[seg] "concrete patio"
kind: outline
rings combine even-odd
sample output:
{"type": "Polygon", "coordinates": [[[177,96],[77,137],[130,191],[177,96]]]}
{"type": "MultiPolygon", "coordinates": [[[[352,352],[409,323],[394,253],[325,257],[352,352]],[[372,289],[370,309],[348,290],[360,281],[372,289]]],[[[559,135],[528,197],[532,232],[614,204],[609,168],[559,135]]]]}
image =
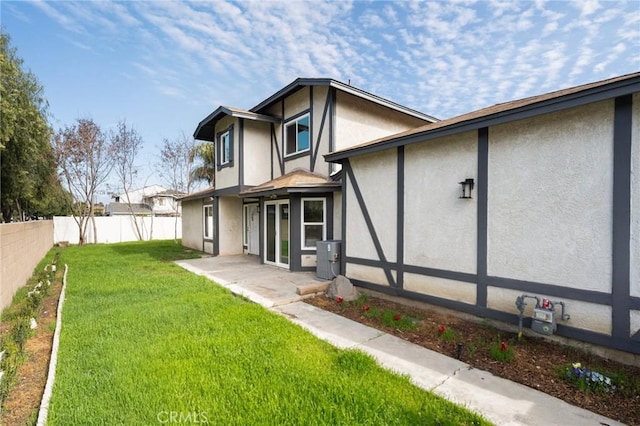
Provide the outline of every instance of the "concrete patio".
{"type": "Polygon", "coordinates": [[[282,268],[261,264],[257,256],[247,255],[206,257],[175,262],[180,266],[194,273],[204,276],[237,294],[241,295],[266,307],[274,307],[292,303],[314,295],[325,290],[331,282],[317,279],[314,272],[291,272],[282,268]]]}

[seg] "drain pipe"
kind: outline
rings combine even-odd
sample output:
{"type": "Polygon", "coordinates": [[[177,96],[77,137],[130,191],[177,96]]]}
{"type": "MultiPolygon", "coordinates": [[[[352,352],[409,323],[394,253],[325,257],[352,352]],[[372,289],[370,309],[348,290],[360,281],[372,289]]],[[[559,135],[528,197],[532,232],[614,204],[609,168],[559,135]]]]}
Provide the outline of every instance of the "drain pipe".
{"type": "MultiPolygon", "coordinates": [[[[540,306],[540,299],[536,296],[531,296],[524,294],[517,297],[515,302],[516,306],[519,311],[518,336],[518,340],[521,340],[522,335],[524,312],[526,305],[525,298],[536,299],[536,308],[540,306]]],[[[563,311],[564,309],[564,303],[563,306],[563,311]]]]}

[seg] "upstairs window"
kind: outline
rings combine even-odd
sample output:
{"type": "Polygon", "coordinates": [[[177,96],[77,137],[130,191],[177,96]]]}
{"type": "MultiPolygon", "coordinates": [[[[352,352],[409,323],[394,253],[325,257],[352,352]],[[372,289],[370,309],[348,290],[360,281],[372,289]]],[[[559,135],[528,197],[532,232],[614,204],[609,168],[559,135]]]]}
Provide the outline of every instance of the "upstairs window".
{"type": "Polygon", "coordinates": [[[308,113],[304,115],[291,121],[285,125],[285,133],[286,141],[285,145],[286,149],[285,155],[291,155],[310,150],[310,117],[308,113]]]}
{"type": "Polygon", "coordinates": [[[227,131],[220,135],[221,160],[221,165],[227,164],[231,162],[231,142],[230,133],[231,132],[227,131]]]}

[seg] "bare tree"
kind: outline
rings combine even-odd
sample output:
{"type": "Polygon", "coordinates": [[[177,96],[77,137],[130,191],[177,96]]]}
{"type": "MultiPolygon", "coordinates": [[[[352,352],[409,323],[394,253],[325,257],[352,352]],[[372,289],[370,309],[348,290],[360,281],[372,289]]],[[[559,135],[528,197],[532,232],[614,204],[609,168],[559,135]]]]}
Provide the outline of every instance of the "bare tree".
{"type": "Polygon", "coordinates": [[[61,179],[73,196],[72,214],[79,228],[79,244],[83,245],[86,241],[88,222],[92,222],[94,230],[94,242],[97,242],[97,228],[95,224],[94,209],[94,202],[97,190],[102,183],[106,180],[113,166],[113,158],[110,145],[100,127],[91,119],[78,119],[75,125],[59,130],[54,137],[54,149],[61,179]]]}
{"type": "Polygon", "coordinates": [[[143,239],[143,234],[134,211],[129,194],[131,190],[138,172],[135,166],[135,160],[143,144],[142,138],[131,126],[127,126],[126,121],[118,122],[116,132],[111,134],[111,142],[114,164],[114,169],[124,193],[126,204],[133,222],[136,235],[139,241],[143,239]]]}
{"type": "Polygon", "coordinates": [[[172,140],[165,138],[162,143],[160,154],[160,160],[157,166],[158,173],[163,179],[166,185],[179,192],[186,193],[190,192],[194,183],[192,179],[192,172],[194,165],[194,160],[191,154],[195,146],[195,140],[181,132],[181,136],[172,140]]]}
{"type": "MultiPolygon", "coordinates": [[[[160,156],[160,161],[157,167],[159,174],[170,188],[181,193],[190,193],[193,184],[192,175],[192,170],[194,166],[194,160],[191,154],[195,146],[195,140],[191,137],[186,136],[183,131],[180,137],[172,140],[164,139],[161,147],[160,156]]],[[[174,226],[174,239],[177,240],[178,222],[178,218],[176,215],[174,226]]]]}

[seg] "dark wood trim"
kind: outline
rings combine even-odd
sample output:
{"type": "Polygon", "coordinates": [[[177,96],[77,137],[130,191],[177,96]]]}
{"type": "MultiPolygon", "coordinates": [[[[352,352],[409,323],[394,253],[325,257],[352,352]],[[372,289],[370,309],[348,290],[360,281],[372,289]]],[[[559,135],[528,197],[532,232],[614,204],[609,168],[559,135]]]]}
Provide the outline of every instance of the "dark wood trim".
{"type": "Polygon", "coordinates": [[[327,115],[330,103],[330,91],[328,91],[322,116],[319,130],[317,138],[315,150],[311,160],[311,171],[313,172],[315,168],[316,163],[320,145],[321,145],[321,139],[324,129],[325,124],[325,120],[327,115]]]}
{"type": "Polygon", "coordinates": [[[405,166],[404,155],[404,147],[397,147],[397,185],[396,189],[397,197],[397,212],[396,235],[397,239],[396,246],[396,274],[397,286],[402,289],[404,285],[404,220],[405,212],[404,208],[405,204],[404,191],[405,166]]]}
{"type": "Polygon", "coordinates": [[[485,127],[478,130],[478,136],[477,147],[478,151],[477,178],[477,241],[477,266],[477,277],[476,300],[477,305],[483,307],[487,307],[487,252],[488,232],[487,228],[488,224],[488,165],[489,143],[489,129],[485,127]]]}
{"type": "Polygon", "coordinates": [[[615,99],[613,146],[613,208],[612,215],[613,221],[612,236],[612,318],[613,336],[620,338],[630,338],[630,250],[631,230],[631,171],[633,103],[633,95],[627,95],[615,99]]]}

